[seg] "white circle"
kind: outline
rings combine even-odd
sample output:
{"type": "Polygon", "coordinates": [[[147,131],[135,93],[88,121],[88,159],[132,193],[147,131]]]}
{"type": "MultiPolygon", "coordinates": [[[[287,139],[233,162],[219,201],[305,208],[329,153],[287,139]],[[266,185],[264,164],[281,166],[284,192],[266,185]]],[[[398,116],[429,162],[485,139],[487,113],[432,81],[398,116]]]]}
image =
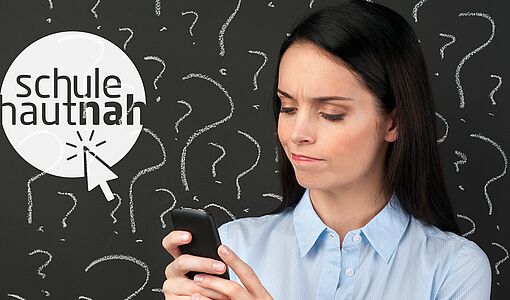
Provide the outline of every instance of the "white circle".
{"type": "Polygon", "coordinates": [[[58,176],[71,178],[84,176],[84,146],[109,166],[113,166],[127,154],[136,141],[142,129],[141,118],[145,104],[145,93],[143,83],[139,73],[132,61],[119,47],[102,37],[84,32],[68,31],[48,35],[36,41],[23,50],[12,63],[5,76],[1,88],[0,114],[5,133],[11,144],[23,159],[39,170],[58,176]],[[91,107],[85,109],[85,124],[80,123],[81,116],[80,105],[87,102],[91,106],[97,105],[97,115],[91,107]],[[135,107],[131,110],[132,122],[127,123],[128,97],[131,93],[135,107]],[[112,115],[113,110],[120,112],[121,124],[109,124],[120,115],[112,115]],[[94,123],[93,114],[99,117],[97,124],[94,123]],[[115,98],[108,97],[107,94],[120,96],[115,98]],[[116,76],[120,81],[120,87],[116,78],[107,76],[116,76]],[[57,120],[59,124],[49,124],[57,120]]]}
{"type": "Polygon", "coordinates": [[[345,272],[348,277],[352,277],[354,274],[354,270],[351,268],[347,268],[345,272]]]}

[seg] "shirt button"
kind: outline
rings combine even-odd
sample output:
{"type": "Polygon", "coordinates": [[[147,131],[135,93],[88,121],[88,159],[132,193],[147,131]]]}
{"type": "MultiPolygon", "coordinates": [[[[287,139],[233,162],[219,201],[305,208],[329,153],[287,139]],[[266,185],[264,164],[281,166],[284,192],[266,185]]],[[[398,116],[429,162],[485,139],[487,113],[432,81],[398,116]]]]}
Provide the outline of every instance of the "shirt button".
{"type": "Polygon", "coordinates": [[[345,272],[348,277],[352,277],[354,274],[354,270],[351,268],[347,268],[345,271],[345,272]]]}
{"type": "Polygon", "coordinates": [[[352,239],[355,244],[357,244],[361,241],[361,237],[358,235],[357,235],[352,238],[352,239]]]}

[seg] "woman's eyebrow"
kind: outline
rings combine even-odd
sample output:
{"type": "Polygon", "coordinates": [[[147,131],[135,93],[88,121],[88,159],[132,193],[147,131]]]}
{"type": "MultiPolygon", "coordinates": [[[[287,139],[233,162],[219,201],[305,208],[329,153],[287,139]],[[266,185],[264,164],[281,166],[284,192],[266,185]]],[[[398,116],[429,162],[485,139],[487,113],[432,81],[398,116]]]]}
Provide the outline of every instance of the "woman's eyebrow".
{"type": "MultiPolygon", "coordinates": [[[[315,97],[310,99],[312,100],[322,102],[332,101],[337,100],[346,100],[353,101],[354,99],[348,97],[338,96],[323,96],[319,97],[315,97]]],[[[291,99],[295,100],[291,95],[286,92],[283,91],[278,88],[277,91],[286,97],[291,99]]]]}

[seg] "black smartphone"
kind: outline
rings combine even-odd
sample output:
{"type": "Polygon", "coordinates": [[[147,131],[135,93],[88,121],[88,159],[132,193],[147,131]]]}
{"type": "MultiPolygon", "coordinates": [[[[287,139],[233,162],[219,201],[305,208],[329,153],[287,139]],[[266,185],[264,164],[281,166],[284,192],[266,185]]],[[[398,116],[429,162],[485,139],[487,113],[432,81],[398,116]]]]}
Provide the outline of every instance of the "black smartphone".
{"type": "MultiPolygon", "coordinates": [[[[217,248],[221,245],[221,241],[213,215],[206,211],[201,209],[185,208],[181,208],[171,210],[171,216],[174,228],[174,230],[181,230],[190,232],[192,235],[192,239],[190,243],[179,246],[179,248],[183,254],[188,254],[215,259],[219,261],[223,261],[217,253],[217,248]]],[[[214,274],[210,274],[229,280],[228,267],[222,275],[214,274]]],[[[198,272],[191,271],[185,274],[188,278],[192,279],[198,272]]]]}

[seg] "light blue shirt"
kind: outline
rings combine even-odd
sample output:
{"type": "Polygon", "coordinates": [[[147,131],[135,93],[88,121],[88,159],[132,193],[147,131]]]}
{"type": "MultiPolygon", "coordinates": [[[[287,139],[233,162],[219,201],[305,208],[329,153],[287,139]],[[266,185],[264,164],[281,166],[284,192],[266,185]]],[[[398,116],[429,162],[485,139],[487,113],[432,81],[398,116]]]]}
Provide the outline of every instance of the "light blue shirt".
{"type": "MultiPolygon", "coordinates": [[[[263,285],[275,300],[321,299],[411,299],[415,300],[442,299],[467,299],[484,300],[490,298],[491,280],[491,266],[486,255],[477,244],[465,238],[422,223],[405,212],[394,194],[388,203],[373,219],[360,229],[349,231],[340,245],[338,234],[323,223],[313,208],[308,188],[295,208],[288,208],[278,214],[244,218],[231,221],[219,227],[221,242],[229,247],[254,270],[263,285]]],[[[235,273],[229,268],[230,279],[241,283],[235,273]]]]}

